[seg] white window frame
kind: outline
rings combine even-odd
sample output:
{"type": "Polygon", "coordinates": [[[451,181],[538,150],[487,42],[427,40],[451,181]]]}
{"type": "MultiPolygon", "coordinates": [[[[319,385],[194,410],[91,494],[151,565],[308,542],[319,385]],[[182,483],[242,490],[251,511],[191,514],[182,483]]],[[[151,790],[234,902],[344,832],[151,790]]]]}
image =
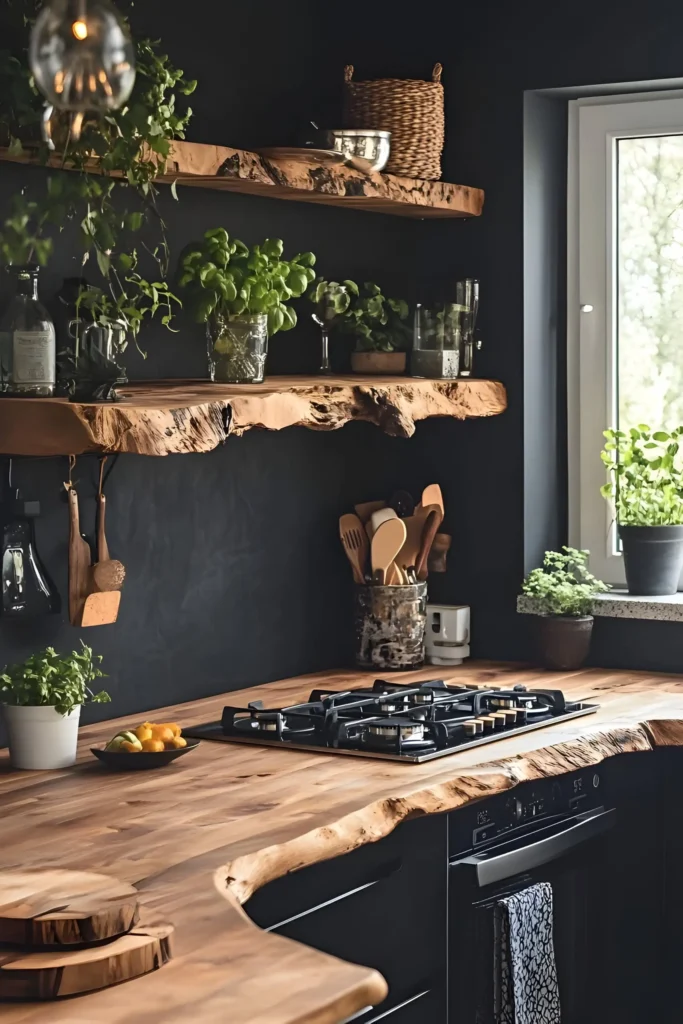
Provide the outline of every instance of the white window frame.
{"type": "Polygon", "coordinates": [[[603,431],[616,423],[616,312],[617,284],[614,261],[617,225],[616,212],[616,148],[618,139],[663,134],[683,134],[683,91],[579,99],[569,103],[567,364],[568,392],[569,543],[591,551],[590,570],[610,584],[624,586],[625,579],[622,556],[618,553],[613,513],[598,491],[607,478],[599,455],[604,442],[603,431]]]}

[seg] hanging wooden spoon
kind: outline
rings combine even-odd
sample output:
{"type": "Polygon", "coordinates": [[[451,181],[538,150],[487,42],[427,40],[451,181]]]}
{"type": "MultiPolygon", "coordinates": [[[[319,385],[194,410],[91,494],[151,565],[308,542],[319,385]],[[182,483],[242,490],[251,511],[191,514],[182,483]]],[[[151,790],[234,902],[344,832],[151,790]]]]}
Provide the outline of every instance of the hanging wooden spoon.
{"type": "Polygon", "coordinates": [[[70,529],[69,540],[69,578],[68,582],[69,600],[69,619],[71,624],[75,626],[81,626],[84,604],[90,588],[90,575],[91,555],[90,546],[81,535],[78,496],[75,488],[70,480],[66,486],[68,497],[70,529]]]}
{"type": "Polygon", "coordinates": [[[402,548],[406,538],[406,527],[404,521],[393,517],[379,526],[373,536],[371,543],[371,560],[373,581],[381,585],[389,584],[395,560],[402,548]]]}

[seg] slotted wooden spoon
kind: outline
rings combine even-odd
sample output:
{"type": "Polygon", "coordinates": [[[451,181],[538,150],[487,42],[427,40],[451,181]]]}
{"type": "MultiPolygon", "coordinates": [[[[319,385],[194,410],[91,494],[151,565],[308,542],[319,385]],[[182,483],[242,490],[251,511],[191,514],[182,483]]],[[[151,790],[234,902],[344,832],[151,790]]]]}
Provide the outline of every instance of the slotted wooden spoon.
{"type": "Polygon", "coordinates": [[[365,583],[365,572],[368,560],[369,546],[368,538],[360,518],[354,514],[345,514],[340,517],[339,523],[340,535],[345,552],[352,567],[354,581],[361,585],[365,583]]]}

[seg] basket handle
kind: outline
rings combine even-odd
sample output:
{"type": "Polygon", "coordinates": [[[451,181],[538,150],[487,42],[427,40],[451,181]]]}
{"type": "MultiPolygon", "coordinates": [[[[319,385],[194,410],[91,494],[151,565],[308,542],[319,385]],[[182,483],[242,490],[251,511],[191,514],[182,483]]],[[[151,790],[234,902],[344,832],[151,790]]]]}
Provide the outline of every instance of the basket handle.
{"type": "Polygon", "coordinates": [[[348,83],[352,81],[353,73],[354,75],[354,66],[350,64],[344,67],[344,81],[348,83]]]}
{"type": "Polygon", "coordinates": [[[440,83],[443,70],[442,64],[437,62],[434,66],[432,73],[432,81],[435,83],[440,83]]]}

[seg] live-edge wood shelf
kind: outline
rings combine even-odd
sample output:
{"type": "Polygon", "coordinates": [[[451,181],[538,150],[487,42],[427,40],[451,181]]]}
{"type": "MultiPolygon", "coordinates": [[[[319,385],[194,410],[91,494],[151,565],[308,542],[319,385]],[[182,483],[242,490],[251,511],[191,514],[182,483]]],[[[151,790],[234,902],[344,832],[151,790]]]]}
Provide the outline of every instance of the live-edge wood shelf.
{"type": "Polygon", "coordinates": [[[92,452],[162,455],[211,451],[228,438],[255,428],[278,430],[295,425],[317,430],[334,430],[353,420],[374,423],[390,435],[410,438],[418,421],[437,416],[460,419],[498,415],[506,409],[506,390],[500,382],[476,379],[428,380],[405,377],[271,377],[258,385],[232,385],[176,380],[131,384],[122,390],[122,402],[78,405],[59,398],[0,398],[0,455],[54,456],[92,452]]]}
{"type": "MultiPolygon", "coordinates": [[[[158,181],[212,189],[338,206],[414,218],[458,218],[480,216],[485,196],[481,189],[442,182],[435,182],[377,173],[367,175],[343,166],[310,161],[297,161],[289,159],[269,159],[252,152],[222,146],[176,141],[172,145],[166,173],[158,181]]],[[[7,150],[0,148],[0,160],[25,163],[35,163],[28,151],[12,157],[7,150]]],[[[54,157],[54,166],[62,167],[61,158],[54,157]]]]}

